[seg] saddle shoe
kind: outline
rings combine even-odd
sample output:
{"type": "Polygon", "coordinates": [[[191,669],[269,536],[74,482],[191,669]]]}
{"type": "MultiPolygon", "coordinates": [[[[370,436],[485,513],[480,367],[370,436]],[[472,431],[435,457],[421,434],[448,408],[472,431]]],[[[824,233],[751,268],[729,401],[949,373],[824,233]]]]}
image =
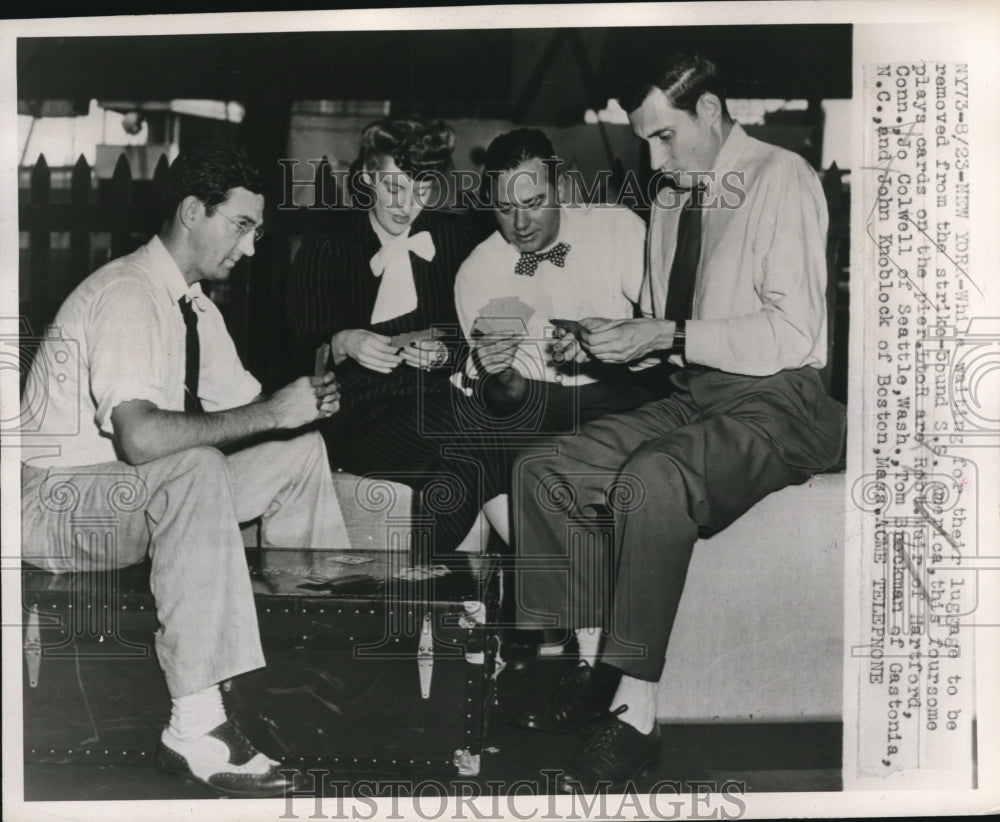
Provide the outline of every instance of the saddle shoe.
{"type": "Polygon", "coordinates": [[[249,798],[277,796],[294,787],[288,770],[281,774],[282,765],[257,751],[236,725],[227,720],[206,734],[190,742],[185,742],[164,731],[156,755],[157,765],[165,770],[204,784],[227,796],[249,798]]]}

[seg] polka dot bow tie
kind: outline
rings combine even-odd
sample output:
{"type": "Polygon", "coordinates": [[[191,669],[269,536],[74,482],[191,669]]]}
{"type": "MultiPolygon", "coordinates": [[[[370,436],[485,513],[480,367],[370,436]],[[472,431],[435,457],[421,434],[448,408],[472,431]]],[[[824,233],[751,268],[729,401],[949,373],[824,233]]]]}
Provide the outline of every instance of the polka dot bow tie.
{"type": "Polygon", "coordinates": [[[560,242],[547,251],[538,253],[534,252],[523,252],[518,261],[515,268],[515,274],[523,276],[533,276],[540,262],[547,260],[559,267],[564,267],[567,255],[570,250],[570,245],[564,242],[560,242]]]}

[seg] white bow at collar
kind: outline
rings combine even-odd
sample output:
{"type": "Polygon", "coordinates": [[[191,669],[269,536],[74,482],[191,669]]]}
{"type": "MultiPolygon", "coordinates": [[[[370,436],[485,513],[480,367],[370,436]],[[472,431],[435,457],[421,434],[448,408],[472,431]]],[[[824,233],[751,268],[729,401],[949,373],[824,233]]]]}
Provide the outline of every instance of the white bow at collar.
{"type": "Polygon", "coordinates": [[[416,309],[418,303],[410,257],[410,251],[425,261],[433,261],[436,251],[430,232],[423,231],[413,235],[395,237],[388,239],[383,236],[384,232],[377,232],[384,245],[370,260],[371,274],[382,279],[371,317],[372,324],[377,324],[409,313],[416,309]]]}

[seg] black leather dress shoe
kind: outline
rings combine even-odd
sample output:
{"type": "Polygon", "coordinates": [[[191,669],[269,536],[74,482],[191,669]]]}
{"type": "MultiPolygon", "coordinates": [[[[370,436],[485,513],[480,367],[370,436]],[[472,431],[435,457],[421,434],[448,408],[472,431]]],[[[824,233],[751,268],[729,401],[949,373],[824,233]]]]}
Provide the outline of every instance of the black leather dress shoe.
{"type": "Polygon", "coordinates": [[[557,789],[562,792],[570,792],[590,794],[609,791],[616,792],[623,789],[627,784],[658,765],[662,746],[661,736],[657,725],[650,734],[643,734],[618,718],[625,705],[598,727],[585,743],[573,756],[565,769],[556,778],[557,789]]]}
{"type": "Polygon", "coordinates": [[[501,653],[507,669],[517,673],[524,673],[531,669],[537,661],[538,655],[538,644],[514,640],[504,642],[501,649],[501,653]]]}
{"type": "Polygon", "coordinates": [[[621,675],[620,671],[612,666],[602,664],[592,667],[587,662],[582,662],[564,677],[544,708],[525,708],[518,712],[511,721],[516,726],[536,731],[561,732],[577,730],[606,712],[615,693],[621,675]]]}
{"type": "MultiPolygon", "coordinates": [[[[191,743],[177,742],[181,749],[175,749],[161,740],[156,757],[157,765],[163,769],[206,785],[225,795],[236,797],[251,798],[277,796],[293,786],[293,781],[281,773],[282,765],[266,757],[254,748],[237,726],[228,721],[191,743]]],[[[290,769],[284,769],[289,776],[290,769]]]]}

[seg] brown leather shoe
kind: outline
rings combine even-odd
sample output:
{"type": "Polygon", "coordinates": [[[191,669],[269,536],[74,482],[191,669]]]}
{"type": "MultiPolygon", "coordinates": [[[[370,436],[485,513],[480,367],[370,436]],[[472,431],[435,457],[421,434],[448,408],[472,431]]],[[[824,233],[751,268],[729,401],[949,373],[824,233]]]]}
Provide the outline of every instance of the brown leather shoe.
{"type": "Polygon", "coordinates": [[[563,678],[544,708],[531,707],[520,710],[513,718],[511,723],[518,727],[545,732],[566,732],[580,729],[589,722],[604,715],[616,691],[621,674],[619,670],[611,666],[599,663],[593,668],[586,662],[582,662],[563,678]]]}
{"type": "Polygon", "coordinates": [[[294,787],[290,769],[283,769],[281,765],[257,751],[236,725],[227,721],[193,742],[180,742],[168,744],[162,738],[156,755],[157,765],[165,770],[204,784],[227,796],[250,798],[277,796],[294,787]]]}
{"type": "Polygon", "coordinates": [[[644,734],[618,718],[618,714],[628,709],[623,705],[600,725],[583,745],[571,758],[566,768],[555,778],[558,791],[590,794],[608,791],[617,792],[625,788],[631,782],[659,764],[662,746],[661,734],[657,725],[650,734],[644,734]]]}

